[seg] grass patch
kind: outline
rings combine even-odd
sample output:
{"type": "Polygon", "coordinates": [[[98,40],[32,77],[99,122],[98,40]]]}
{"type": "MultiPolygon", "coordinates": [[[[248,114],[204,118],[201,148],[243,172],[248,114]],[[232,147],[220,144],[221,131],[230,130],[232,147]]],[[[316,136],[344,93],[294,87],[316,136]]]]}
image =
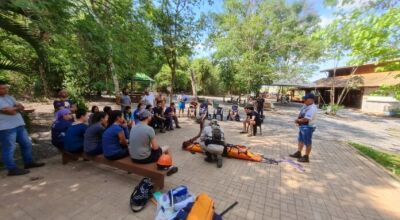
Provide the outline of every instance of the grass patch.
{"type": "Polygon", "coordinates": [[[358,143],[350,142],[349,143],[350,145],[358,150],[358,151],[367,156],[375,161],[380,164],[394,174],[398,176],[400,176],[400,155],[398,154],[386,152],[378,150],[372,148],[358,143]]]}

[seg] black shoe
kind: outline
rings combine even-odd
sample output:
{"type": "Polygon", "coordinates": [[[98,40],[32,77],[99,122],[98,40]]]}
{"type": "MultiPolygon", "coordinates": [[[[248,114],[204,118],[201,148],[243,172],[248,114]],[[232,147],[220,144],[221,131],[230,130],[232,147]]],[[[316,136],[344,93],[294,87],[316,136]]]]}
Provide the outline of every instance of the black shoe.
{"type": "Polygon", "coordinates": [[[222,166],[222,156],[217,156],[217,168],[221,168],[222,166]]]}
{"type": "Polygon", "coordinates": [[[211,154],[207,152],[206,153],[206,158],[204,158],[205,161],[211,163],[213,162],[213,159],[211,154]]]}
{"type": "Polygon", "coordinates": [[[8,172],[8,176],[16,176],[28,174],[31,171],[24,169],[16,168],[12,170],[9,170],[8,172]]]}
{"type": "Polygon", "coordinates": [[[171,127],[170,129],[171,131],[175,129],[171,127]]]}
{"type": "Polygon", "coordinates": [[[26,164],[24,167],[24,169],[26,169],[35,168],[44,166],[46,164],[44,163],[33,162],[29,164],[26,164]]]}
{"type": "Polygon", "coordinates": [[[182,128],[180,126],[176,126],[177,130],[178,129],[182,128]]]}
{"type": "Polygon", "coordinates": [[[300,151],[296,151],[294,154],[290,154],[289,156],[295,158],[301,158],[302,156],[301,157],[301,152],[300,151]]]}
{"type": "Polygon", "coordinates": [[[309,162],[309,158],[308,155],[304,155],[304,156],[298,159],[298,162],[307,163],[309,162]]]}
{"type": "Polygon", "coordinates": [[[162,129],[161,128],[160,133],[164,133],[166,132],[162,129]]]}

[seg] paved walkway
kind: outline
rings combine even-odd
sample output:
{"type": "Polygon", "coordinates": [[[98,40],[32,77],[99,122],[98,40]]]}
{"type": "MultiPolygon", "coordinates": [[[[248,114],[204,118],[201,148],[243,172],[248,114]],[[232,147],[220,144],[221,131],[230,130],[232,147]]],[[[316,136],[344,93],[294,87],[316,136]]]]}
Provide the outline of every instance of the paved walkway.
{"type": "MultiPolygon", "coordinates": [[[[321,130],[316,135],[311,163],[304,166],[306,173],[301,173],[288,164],[272,165],[225,158],[223,167],[218,170],[214,164],[204,163],[202,154],[193,155],[180,149],[182,141],[194,136],[198,131],[198,125],[187,119],[182,119],[183,129],[163,134],[157,134],[160,143],[171,146],[174,162],[180,169],[177,174],[166,178],[166,189],[182,184],[187,185],[193,193],[206,192],[214,198],[217,211],[221,211],[235,201],[239,201],[239,205],[227,214],[225,219],[283,219],[321,219],[325,220],[354,219],[400,219],[400,184],[379,167],[342,142],[323,136],[321,130]]],[[[60,156],[49,158],[46,167],[33,170],[28,176],[14,177],[6,177],[4,172],[0,172],[0,219],[19,219],[23,220],[36,219],[97,219],[138,219],[145,220],[154,219],[155,207],[150,202],[145,210],[137,214],[132,213],[129,208],[129,196],[141,177],[91,162],[78,161],[64,166],[60,164],[60,156]],[[32,182],[31,177],[40,177],[32,182]]],[[[221,122],[230,143],[241,143],[251,147],[253,151],[262,153],[266,156],[274,158],[283,157],[296,150],[296,127],[292,124],[294,112],[287,114],[283,111],[272,117],[268,117],[263,127],[263,135],[251,138],[238,134],[241,128],[241,123],[233,122],[221,122]]]]}

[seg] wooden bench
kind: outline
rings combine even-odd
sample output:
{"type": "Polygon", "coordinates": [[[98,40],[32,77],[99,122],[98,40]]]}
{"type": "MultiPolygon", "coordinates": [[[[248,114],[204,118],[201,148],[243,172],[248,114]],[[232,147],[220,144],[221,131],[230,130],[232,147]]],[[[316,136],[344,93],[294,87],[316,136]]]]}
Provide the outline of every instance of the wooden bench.
{"type": "Polygon", "coordinates": [[[114,167],[129,172],[134,173],[138,175],[151,178],[156,188],[161,189],[164,187],[164,178],[167,172],[168,171],[158,170],[156,163],[144,164],[133,163],[130,157],[126,157],[122,159],[112,161],[107,159],[103,155],[93,156],[89,156],[85,154],[74,154],[67,152],[62,152],[62,162],[64,165],[71,161],[75,161],[81,158],[114,167]]]}

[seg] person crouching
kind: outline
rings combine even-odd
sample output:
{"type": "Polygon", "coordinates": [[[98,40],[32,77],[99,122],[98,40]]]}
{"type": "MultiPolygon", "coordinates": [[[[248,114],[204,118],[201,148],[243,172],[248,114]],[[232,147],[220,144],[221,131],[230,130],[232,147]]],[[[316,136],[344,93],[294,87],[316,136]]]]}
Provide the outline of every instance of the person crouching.
{"type": "Polygon", "coordinates": [[[205,161],[210,162],[210,163],[216,161],[217,161],[217,167],[220,168],[222,167],[222,156],[224,149],[225,142],[224,137],[224,133],[222,129],[219,125],[217,120],[213,119],[209,125],[204,128],[201,134],[200,138],[201,142],[200,145],[206,155],[205,161]]]}

